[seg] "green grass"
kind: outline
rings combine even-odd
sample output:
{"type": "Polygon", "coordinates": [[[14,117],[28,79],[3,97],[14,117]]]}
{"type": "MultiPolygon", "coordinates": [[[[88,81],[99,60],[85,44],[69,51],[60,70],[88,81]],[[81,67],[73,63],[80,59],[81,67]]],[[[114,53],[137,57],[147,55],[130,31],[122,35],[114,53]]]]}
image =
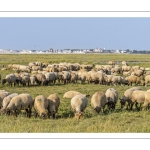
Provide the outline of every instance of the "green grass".
{"type": "MultiPolygon", "coordinates": [[[[47,119],[43,120],[40,118],[34,118],[34,114],[30,119],[26,117],[22,114],[16,118],[12,116],[0,116],[0,132],[3,133],[150,133],[150,111],[139,111],[139,112],[134,109],[133,111],[128,111],[124,109],[121,112],[119,100],[115,111],[111,112],[105,111],[105,113],[96,114],[90,104],[91,97],[95,92],[100,91],[106,92],[105,91],[112,86],[99,85],[100,84],[90,84],[86,83],[82,85],[83,84],[67,84],[65,85],[56,83],[56,85],[50,86],[23,87],[9,87],[6,85],[2,86],[0,83],[0,90],[4,89],[12,93],[16,92],[20,94],[23,93],[28,93],[34,98],[38,95],[42,94],[47,97],[51,94],[56,93],[60,97],[61,103],[57,115],[57,119],[47,119]],[[84,113],[84,118],[78,121],[74,119],[74,115],[72,110],[70,106],[70,99],[63,98],[63,94],[70,90],[74,90],[91,95],[88,99],[88,105],[84,113]]],[[[0,67],[5,66],[6,68],[8,64],[22,64],[27,65],[29,62],[36,61],[56,63],[65,62],[75,63],[98,64],[107,64],[108,60],[113,60],[120,63],[122,60],[129,61],[131,66],[135,65],[139,65],[145,67],[149,67],[150,59],[150,55],[142,55],[114,54],[110,55],[106,54],[98,54],[74,55],[76,54],[70,55],[71,54],[64,55],[60,54],[56,55],[15,55],[8,55],[0,55],[0,67]]],[[[117,90],[119,94],[119,97],[121,97],[126,89],[130,88],[130,86],[113,86],[117,90]]],[[[4,71],[0,71],[3,79],[6,74],[12,73],[15,71],[9,70],[4,71]]],[[[149,86],[141,88],[144,90],[146,90],[150,88],[149,86]]]]}

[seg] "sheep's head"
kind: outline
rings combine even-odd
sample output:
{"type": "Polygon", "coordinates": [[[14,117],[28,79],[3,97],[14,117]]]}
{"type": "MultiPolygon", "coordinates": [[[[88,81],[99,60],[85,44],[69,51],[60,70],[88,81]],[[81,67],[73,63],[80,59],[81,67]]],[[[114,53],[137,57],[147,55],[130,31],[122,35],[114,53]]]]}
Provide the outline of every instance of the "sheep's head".
{"type": "Polygon", "coordinates": [[[76,112],[75,114],[75,118],[78,119],[84,118],[83,117],[83,112],[76,112]]]}
{"type": "Polygon", "coordinates": [[[121,108],[123,108],[125,106],[126,102],[126,100],[122,98],[123,99],[119,98],[120,100],[121,108]]]}
{"type": "Polygon", "coordinates": [[[3,79],[2,81],[2,85],[4,85],[6,83],[6,79],[3,79]]]}
{"type": "Polygon", "coordinates": [[[98,106],[93,109],[98,113],[100,113],[101,109],[101,107],[98,107],[98,106]]]}
{"type": "Polygon", "coordinates": [[[14,113],[14,111],[12,110],[9,109],[11,108],[7,108],[6,110],[6,114],[9,115],[13,115],[14,113]]]}
{"type": "Polygon", "coordinates": [[[111,110],[111,109],[114,110],[115,108],[115,103],[111,101],[110,101],[106,104],[108,105],[108,109],[111,110]]]}
{"type": "Polygon", "coordinates": [[[42,119],[46,119],[47,115],[47,113],[46,112],[42,112],[40,115],[40,116],[42,119]]]}

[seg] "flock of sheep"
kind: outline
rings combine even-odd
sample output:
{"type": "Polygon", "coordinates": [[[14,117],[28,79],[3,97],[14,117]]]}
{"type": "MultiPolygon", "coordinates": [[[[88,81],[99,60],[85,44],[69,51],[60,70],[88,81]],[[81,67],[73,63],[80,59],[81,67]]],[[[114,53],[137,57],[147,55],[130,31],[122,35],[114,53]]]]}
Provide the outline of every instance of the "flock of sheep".
{"type": "Polygon", "coordinates": [[[12,73],[5,76],[2,80],[2,84],[5,84],[6,82],[12,86],[13,83],[15,87],[17,85],[15,84],[26,86],[26,85],[30,86],[39,85],[47,85],[56,84],[56,81],[61,82],[65,84],[70,83],[85,83],[86,81],[89,83],[97,83],[105,85],[130,85],[134,84],[139,85],[143,85],[147,86],[150,81],[150,68],[148,68],[137,66],[129,66],[124,60],[121,65],[116,65],[114,61],[110,61],[109,60],[108,65],[81,65],[77,63],[73,64],[69,63],[49,64],[38,62],[30,62],[28,65],[10,64],[7,69],[15,70],[15,73],[12,73]]]}
{"type": "MultiPolygon", "coordinates": [[[[26,110],[26,116],[30,118],[32,113],[33,108],[34,110],[35,117],[39,116],[39,117],[44,119],[51,116],[56,119],[56,115],[58,111],[60,104],[60,98],[56,95],[58,94],[51,94],[50,96],[46,97],[43,95],[39,95],[34,98],[34,100],[29,94],[21,93],[23,94],[13,93],[8,93],[10,92],[4,90],[0,90],[0,111],[1,115],[4,114],[11,115],[15,115],[16,117],[20,114],[22,110],[26,110]]],[[[133,87],[131,88],[126,90],[123,96],[120,100],[121,106],[122,109],[125,105],[127,101],[127,107],[128,109],[132,109],[133,105],[135,104],[137,110],[141,109],[141,105],[143,104],[143,109],[144,109],[149,106],[150,100],[150,90],[144,91],[139,87],[133,87]],[[140,107],[138,107],[138,104],[140,104],[140,107]]],[[[108,88],[105,93],[100,91],[98,91],[92,95],[91,100],[91,105],[96,112],[99,113],[103,110],[103,113],[106,105],[108,110],[115,110],[116,104],[118,101],[118,91],[113,88],[108,88]]],[[[83,117],[84,111],[88,104],[88,99],[89,95],[86,95],[76,91],[67,91],[63,96],[63,98],[69,98],[71,99],[70,103],[76,119],[79,119],[83,117]]]]}
{"type": "MultiPolygon", "coordinates": [[[[85,65],[64,63],[56,64],[47,64],[39,62],[31,62],[28,66],[15,64],[10,64],[7,69],[15,70],[15,73],[10,74],[6,75],[6,77],[2,79],[2,85],[8,83],[11,87],[14,83],[14,86],[19,85],[27,86],[42,85],[46,85],[55,84],[57,80],[62,83],[66,84],[71,82],[76,83],[80,80],[82,84],[86,81],[89,83],[97,83],[107,85],[122,85],[126,84],[131,85],[134,83],[137,85],[147,85],[150,80],[150,68],[146,68],[138,66],[130,66],[124,61],[122,62],[122,66],[116,65],[114,61],[110,61],[107,65],[95,65],[97,66],[89,65],[85,65]]],[[[16,116],[21,113],[21,110],[25,110],[27,117],[31,118],[32,111],[34,107],[35,116],[39,116],[42,118],[51,117],[55,118],[59,108],[60,104],[60,98],[55,94],[51,94],[48,98],[43,95],[39,95],[33,99],[29,94],[10,93],[4,90],[0,90],[0,109],[1,114],[5,114],[10,115],[12,114],[16,116]]],[[[126,90],[123,96],[120,100],[121,108],[123,108],[127,101],[127,109],[132,109],[134,103],[138,111],[143,103],[143,109],[149,106],[150,100],[150,91],[144,91],[139,87],[133,87],[126,90]],[[140,104],[140,107],[137,105],[140,104]]],[[[105,93],[100,91],[98,91],[92,95],[91,101],[91,105],[96,112],[100,113],[102,108],[104,110],[105,106],[107,106],[109,110],[114,110],[118,101],[118,91],[113,88],[108,88],[105,93]]],[[[88,99],[89,95],[86,95],[76,91],[69,91],[64,94],[64,98],[71,98],[71,106],[75,114],[75,118],[80,119],[83,115],[83,113],[88,104],[88,99]]]]}

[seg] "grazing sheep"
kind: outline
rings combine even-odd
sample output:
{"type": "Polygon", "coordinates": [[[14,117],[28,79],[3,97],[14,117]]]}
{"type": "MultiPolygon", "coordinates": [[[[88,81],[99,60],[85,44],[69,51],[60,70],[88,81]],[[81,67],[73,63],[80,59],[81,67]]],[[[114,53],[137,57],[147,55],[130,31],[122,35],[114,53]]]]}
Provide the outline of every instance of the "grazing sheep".
{"type": "Polygon", "coordinates": [[[2,79],[2,84],[3,86],[6,82],[12,87],[13,82],[14,84],[14,88],[15,86],[17,77],[16,79],[16,76],[13,74],[8,74],[10,75],[6,75],[5,79],[2,79]]]}
{"type": "Polygon", "coordinates": [[[81,82],[81,84],[85,83],[86,79],[86,76],[82,74],[79,76],[78,75],[78,80],[82,81],[81,82]]]}
{"type": "Polygon", "coordinates": [[[135,104],[137,110],[140,110],[141,109],[141,105],[144,103],[145,99],[145,93],[148,91],[136,90],[134,91],[133,92],[131,98],[131,102],[132,100],[131,105],[131,111],[134,104],[135,104]],[[138,109],[138,104],[140,104],[140,106],[138,109]]]}
{"type": "Polygon", "coordinates": [[[10,95],[10,93],[6,91],[1,91],[0,94],[0,109],[2,107],[2,103],[4,98],[9,95],[10,95]]]}
{"type": "Polygon", "coordinates": [[[76,120],[77,119],[81,119],[79,118],[83,117],[83,112],[86,107],[87,107],[88,101],[86,96],[82,94],[79,94],[75,96],[71,99],[71,106],[74,111],[75,115],[76,120]]]}
{"type": "Polygon", "coordinates": [[[34,103],[33,98],[28,94],[23,94],[25,93],[21,94],[20,94],[12,98],[6,109],[6,113],[9,115],[11,114],[16,116],[17,118],[17,114],[18,116],[21,112],[21,110],[26,110],[27,116],[28,117],[30,118],[31,116],[32,110],[31,112],[34,103]]]}
{"type": "Polygon", "coordinates": [[[34,86],[36,83],[36,78],[33,74],[31,77],[30,75],[30,85],[34,86]]]}
{"type": "Polygon", "coordinates": [[[67,92],[63,95],[63,98],[72,98],[77,95],[82,93],[75,91],[69,91],[67,92]]]}
{"type": "Polygon", "coordinates": [[[131,104],[132,103],[131,98],[133,91],[138,90],[143,90],[139,87],[133,87],[129,89],[127,89],[124,93],[124,94],[122,98],[118,98],[120,99],[121,107],[122,109],[125,105],[127,101],[128,103],[128,104],[126,108],[126,109],[130,109],[129,108],[131,104]]]}
{"type": "Polygon", "coordinates": [[[47,84],[46,78],[44,74],[40,73],[33,75],[36,77],[36,81],[38,85],[41,85],[42,83],[43,86],[47,84]]]}
{"type": "Polygon", "coordinates": [[[114,110],[117,102],[118,100],[118,94],[117,90],[113,89],[115,88],[110,88],[108,89],[107,89],[105,93],[106,97],[106,99],[108,106],[109,109],[113,109],[114,110]]]}
{"type": "Polygon", "coordinates": [[[71,78],[71,73],[68,71],[62,71],[62,79],[64,83],[65,84],[70,82],[71,78]]]}
{"type": "Polygon", "coordinates": [[[140,84],[145,85],[144,79],[143,81],[140,77],[133,75],[130,76],[128,76],[127,81],[128,81],[128,85],[131,85],[131,87],[134,82],[136,85],[140,84]]]}
{"type": "Polygon", "coordinates": [[[94,94],[93,95],[91,99],[91,105],[97,113],[101,113],[100,112],[102,108],[104,112],[105,105],[106,105],[108,101],[107,101],[105,93],[104,93],[100,91],[99,91],[94,94]]]}
{"type": "Polygon", "coordinates": [[[12,98],[18,95],[18,93],[13,93],[9,95],[4,98],[2,102],[2,107],[1,112],[5,112],[7,107],[10,102],[12,98]]]}
{"type": "Polygon", "coordinates": [[[150,75],[146,75],[148,76],[145,76],[145,86],[147,86],[150,81],[150,75]]]}
{"type": "Polygon", "coordinates": [[[126,61],[122,61],[122,66],[128,66],[129,65],[126,61]]]}
{"type": "Polygon", "coordinates": [[[143,105],[143,109],[141,110],[145,110],[145,109],[150,103],[150,92],[148,91],[146,92],[145,93],[145,100],[143,105]]]}
{"type": "Polygon", "coordinates": [[[35,113],[35,117],[37,117],[38,114],[42,119],[45,119],[47,116],[48,112],[47,112],[49,107],[49,103],[47,98],[43,95],[39,95],[35,97],[34,106],[35,113]]]}
{"type": "Polygon", "coordinates": [[[58,110],[60,103],[60,99],[56,94],[53,94],[49,95],[47,99],[48,99],[49,103],[49,118],[51,114],[52,115],[54,119],[56,116],[55,116],[58,111],[58,110]]]}
{"type": "Polygon", "coordinates": [[[115,65],[115,62],[114,61],[110,61],[109,60],[108,65],[115,65]]]}

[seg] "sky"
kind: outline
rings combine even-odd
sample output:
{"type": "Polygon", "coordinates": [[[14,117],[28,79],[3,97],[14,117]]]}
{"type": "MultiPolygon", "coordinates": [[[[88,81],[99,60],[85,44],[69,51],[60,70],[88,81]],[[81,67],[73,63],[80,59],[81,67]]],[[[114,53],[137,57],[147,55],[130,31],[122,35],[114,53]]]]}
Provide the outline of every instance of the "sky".
{"type": "Polygon", "coordinates": [[[133,50],[150,50],[150,18],[148,17],[103,17],[42,17],[0,17],[0,49],[5,49],[20,50],[24,49],[37,50],[49,50],[50,48],[57,49],[85,49],[98,48],[115,49],[113,50],[119,49],[124,50],[128,49],[133,50]]]}

